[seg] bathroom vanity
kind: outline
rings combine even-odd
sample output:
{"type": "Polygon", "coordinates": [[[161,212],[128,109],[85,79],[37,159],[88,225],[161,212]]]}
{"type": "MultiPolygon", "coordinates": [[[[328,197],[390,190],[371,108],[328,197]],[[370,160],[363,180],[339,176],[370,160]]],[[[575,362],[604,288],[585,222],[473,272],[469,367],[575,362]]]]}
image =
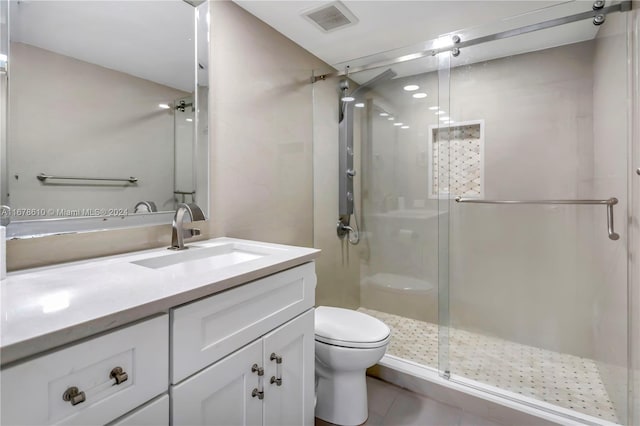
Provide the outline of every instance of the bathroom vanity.
{"type": "Polygon", "coordinates": [[[135,425],[185,424],[214,425],[312,425],[314,417],[314,297],[316,280],[314,260],[319,250],[223,238],[190,244],[190,249],[179,252],[159,249],[13,273],[1,282],[1,424],[100,424],[135,425]]]}

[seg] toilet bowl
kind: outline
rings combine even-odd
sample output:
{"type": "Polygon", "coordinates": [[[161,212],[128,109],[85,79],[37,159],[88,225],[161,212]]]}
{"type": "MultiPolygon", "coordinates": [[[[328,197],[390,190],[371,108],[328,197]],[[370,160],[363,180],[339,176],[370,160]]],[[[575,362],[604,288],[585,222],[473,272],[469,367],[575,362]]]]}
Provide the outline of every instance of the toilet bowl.
{"type": "Polygon", "coordinates": [[[320,306],[315,311],[315,337],[316,395],[317,399],[315,416],[320,419],[340,426],[353,426],[363,424],[368,417],[366,378],[366,369],[379,361],[385,353],[390,339],[390,328],[381,321],[363,313],[347,309],[320,306]]]}

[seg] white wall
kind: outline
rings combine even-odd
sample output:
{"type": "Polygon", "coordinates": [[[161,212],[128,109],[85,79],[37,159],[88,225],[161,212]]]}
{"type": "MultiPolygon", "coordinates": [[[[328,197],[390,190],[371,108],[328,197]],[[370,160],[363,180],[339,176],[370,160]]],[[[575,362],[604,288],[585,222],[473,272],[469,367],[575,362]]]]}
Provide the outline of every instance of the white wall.
{"type": "Polygon", "coordinates": [[[357,308],[359,304],[358,276],[359,272],[358,248],[345,246],[336,236],[338,184],[337,78],[311,84],[312,71],[318,75],[331,69],[327,65],[236,5],[230,2],[212,2],[212,106],[211,205],[213,234],[290,244],[314,246],[323,250],[316,263],[318,278],[316,298],[318,304],[357,308]]]}
{"type": "Polygon", "coordinates": [[[312,102],[311,72],[322,62],[232,2],[211,2],[212,55],[211,104],[212,121],[210,125],[211,139],[211,219],[215,227],[214,234],[265,241],[311,246],[313,235],[312,102]]]}
{"type": "Polygon", "coordinates": [[[21,43],[12,43],[11,48],[11,78],[9,106],[10,124],[8,129],[9,147],[10,205],[14,208],[59,209],[128,208],[131,213],[137,201],[154,201],[160,210],[173,210],[174,146],[173,111],[158,109],[158,103],[168,103],[185,96],[185,92],[21,43]],[[53,180],[44,184],[35,178],[39,173],[68,176],[109,177],[138,177],[138,184],[126,185],[109,182],[96,183],[53,180]]]}

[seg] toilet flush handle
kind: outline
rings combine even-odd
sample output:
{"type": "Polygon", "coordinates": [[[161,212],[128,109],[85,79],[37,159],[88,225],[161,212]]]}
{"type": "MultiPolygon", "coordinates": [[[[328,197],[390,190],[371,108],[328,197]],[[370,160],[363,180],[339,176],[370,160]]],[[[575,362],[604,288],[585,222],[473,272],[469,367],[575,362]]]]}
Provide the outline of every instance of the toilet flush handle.
{"type": "Polygon", "coordinates": [[[274,353],[273,352],[270,356],[270,361],[275,361],[276,363],[276,376],[272,376],[270,380],[270,384],[274,384],[274,383],[278,386],[282,386],[282,370],[281,372],[282,364],[283,360],[282,357],[274,353]]]}

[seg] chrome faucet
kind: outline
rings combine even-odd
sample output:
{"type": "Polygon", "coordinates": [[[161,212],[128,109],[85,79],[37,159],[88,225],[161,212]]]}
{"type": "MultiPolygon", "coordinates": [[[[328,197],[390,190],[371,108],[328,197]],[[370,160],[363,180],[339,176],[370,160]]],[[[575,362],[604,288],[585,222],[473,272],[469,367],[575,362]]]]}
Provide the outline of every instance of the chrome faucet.
{"type": "Polygon", "coordinates": [[[195,236],[200,235],[200,230],[196,228],[186,227],[184,223],[185,213],[189,216],[189,221],[193,222],[206,220],[204,214],[199,206],[194,203],[179,203],[172,223],[172,241],[170,249],[173,250],[183,250],[189,248],[184,246],[184,238],[189,238],[195,236]]]}

